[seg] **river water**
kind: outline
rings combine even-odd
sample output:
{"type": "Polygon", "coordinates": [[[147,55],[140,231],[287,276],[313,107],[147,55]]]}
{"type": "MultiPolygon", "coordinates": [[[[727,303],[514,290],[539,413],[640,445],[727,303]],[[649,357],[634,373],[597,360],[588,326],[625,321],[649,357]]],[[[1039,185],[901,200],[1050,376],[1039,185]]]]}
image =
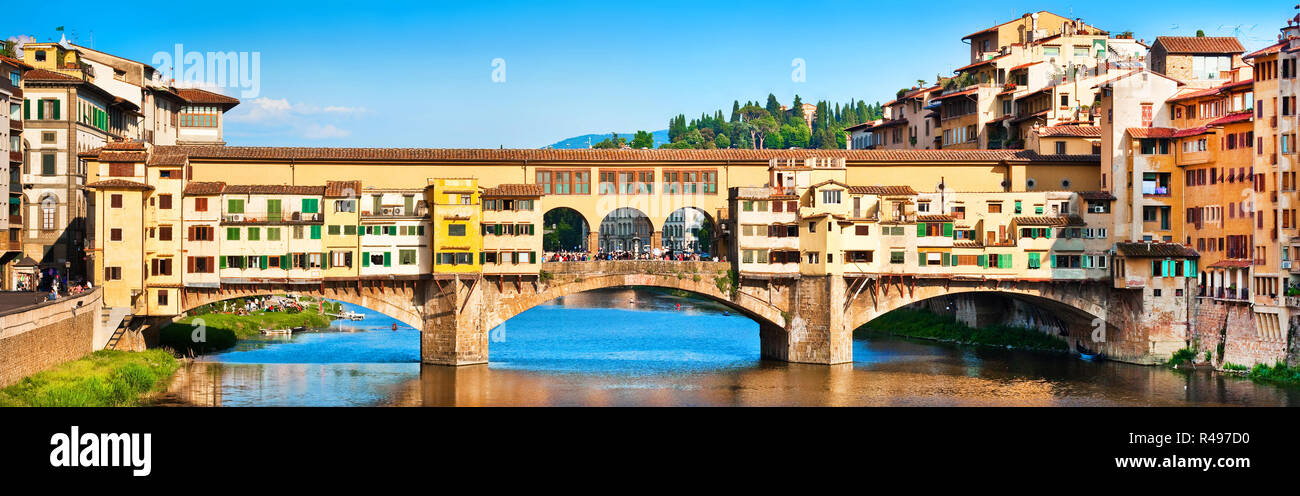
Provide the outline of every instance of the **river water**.
{"type": "Polygon", "coordinates": [[[388,317],[344,303],[345,308],[367,314],[365,321],[338,321],[329,329],[283,337],[248,339],[226,352],[203,357],[181,370],[161,404],[212,406],[403,406],[580,405],[584,406],[983,405],[994,406],[1123,405],[1300,405],[1300,389],[1285,389],[1205,371],[1189,372],[1109,362],[1095,363],[1064,355],[957,346],[896,338],[855,338],[853,363],[828,367],[760,361],[758,324],[718,305],[654,290],[621,288],[572,295],[522,313],[491,333],[490,364],[465,367],[422,366],[419,362],[419,332],[388,317]]]}

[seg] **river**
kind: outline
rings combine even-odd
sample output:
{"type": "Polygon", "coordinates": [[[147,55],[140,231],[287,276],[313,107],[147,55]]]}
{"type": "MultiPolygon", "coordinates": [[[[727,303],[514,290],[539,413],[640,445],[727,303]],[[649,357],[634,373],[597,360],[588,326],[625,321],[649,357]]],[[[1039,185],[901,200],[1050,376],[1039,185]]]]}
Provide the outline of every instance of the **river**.
{"type": "Polygon", "coordinates": [[[490,334],[491,364],[465,367],[424,366],[419,363],[419,332],[386,316],[344,303],[345,308],[367,314],[363,321],[336,321],[331,328],[287,337],[260,337],[241,341],[231,350],[202,357],[182,369],[159,404],[213,406],[491,406],[495,405],[662,406],[781,406],[790,405],[885,406],[1002,405],[1197,406],[1234,405],[1275,406],[1300,405],[1300,390],[1255,384],[1245,379],[1205,371],[1189,372],[1110,362],[1088,362],[1066,355],[959,346],[896,338],[876,337],[854,339],[854,363],[828,367],[761,361],[757,324],[716,304],[648,289],[619,288],[572,295],[524,312],[490,334]]]}

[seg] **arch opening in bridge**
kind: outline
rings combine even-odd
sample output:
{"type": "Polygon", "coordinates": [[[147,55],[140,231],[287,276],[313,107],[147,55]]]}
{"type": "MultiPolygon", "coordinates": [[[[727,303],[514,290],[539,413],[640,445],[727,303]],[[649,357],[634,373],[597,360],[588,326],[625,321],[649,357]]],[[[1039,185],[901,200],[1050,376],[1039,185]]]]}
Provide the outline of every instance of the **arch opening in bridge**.
{"type": "Polygon", "coordinates": [[[1063,340],[1071,351],[1102,351],[1105,346],[1105,336],[1114,335],[1113,326],[1103,318],[1066,302],[1047,296],[991,290],[959,292],[932,296],[912,301],[877,312],[870,312],[854,321],[853,331],[855,335],[867,328],[871,323],[901,310],[924,310],[938,315],[951,317],[971,328],[984,328],[994,326],[1004,326],[1031,329],[1063,340]],[[1093,332],[1103,328],[1104,333],[1093,332]],[[1096,341],[1099,336],[1102,341],[1096,341]]]}
{"type": "Polygon", "coordinates": [[[672,368],[716,367],[720,364],[753,363],[761,359],[760,324],[765,318],[734,303],[711,295],[662,286],[627,285],[603,287],[572,292],[540,303],[510,317],[488,331],[489,361],[546,369],[561,368],[576,370],[672,368]]]}
{"type": "Polygon", "coordinates": [[[684,207],[676,209],[668,215],[662,227],[662,247],[665,251],[705,254],[711,254],[716,253],[714,242],[717,233],[716,224],[712,218],[702,209],[695,207],[684,207]]]}
{"type": "Polygon", "coordinates": [[[625,253],[640,254],[649,252],[654,245],[653,235],[655,231],[648,215],[636,208],[630,207],[620,207],[607,214],[602,221],[599,228],[599,252],[607,254],[625,253]]]}
{"type": "Polygon", "coordinates": [[[584,252],[588,251],[590,225],[586,218],[577,210],[566,207],[557,207],[549,210],[543,216],[544,229],[543,242],[543,249],[548,252],[567,251],[584,252]]]}

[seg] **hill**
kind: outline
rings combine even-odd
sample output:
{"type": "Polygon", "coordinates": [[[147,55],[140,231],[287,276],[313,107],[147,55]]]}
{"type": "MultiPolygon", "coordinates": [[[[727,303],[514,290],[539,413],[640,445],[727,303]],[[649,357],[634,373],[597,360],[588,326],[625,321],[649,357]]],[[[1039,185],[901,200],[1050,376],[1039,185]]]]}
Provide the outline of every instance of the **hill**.
{"type": "MultiPolygon", "coordinates": [[[[588,134],[564,139],[542,148],[565,149],[577,149],[588,148],[589,144],[593,145],[609,137],[609,133],[600,133],[598,134],[588,134]]],[[[660,145],[669,142],[668,135],[668,130],[664,129],[651,132],[654,138],[654,145],[656,148],[660,145]]],[[[627,139],[630,143],[633,137],[633,133],[619,133],[619,137],[627,139]]]]}

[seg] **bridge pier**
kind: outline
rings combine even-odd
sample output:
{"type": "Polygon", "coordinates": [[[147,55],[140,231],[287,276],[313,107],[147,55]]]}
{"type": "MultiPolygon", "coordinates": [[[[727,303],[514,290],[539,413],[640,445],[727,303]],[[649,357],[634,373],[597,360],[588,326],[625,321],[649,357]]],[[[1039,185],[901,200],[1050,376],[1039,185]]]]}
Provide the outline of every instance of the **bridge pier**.
{"type": "Polygon", "coordinates": [[[829,365],[852,362],[852,327],[847,321],[844,310],[845,296],[845,282],[842,276],[802,276],[792,287],[789,303],[790,310],[785,313],[785,328],[761,322],[760,327],[761,353],[763,358],[798,363],[821,364],[829,365]]]}
{"type": "Polygon", "coordinates": [[[470,276],[463,278],[436,280],[424,286],[425,295],[423,299],[424,317],[421,335],[421,362],[429,364],[457,366],[484,363],[488,361],[488,329],[484,329],[482,313],[484,282],[481,277],[470,276]]]}

